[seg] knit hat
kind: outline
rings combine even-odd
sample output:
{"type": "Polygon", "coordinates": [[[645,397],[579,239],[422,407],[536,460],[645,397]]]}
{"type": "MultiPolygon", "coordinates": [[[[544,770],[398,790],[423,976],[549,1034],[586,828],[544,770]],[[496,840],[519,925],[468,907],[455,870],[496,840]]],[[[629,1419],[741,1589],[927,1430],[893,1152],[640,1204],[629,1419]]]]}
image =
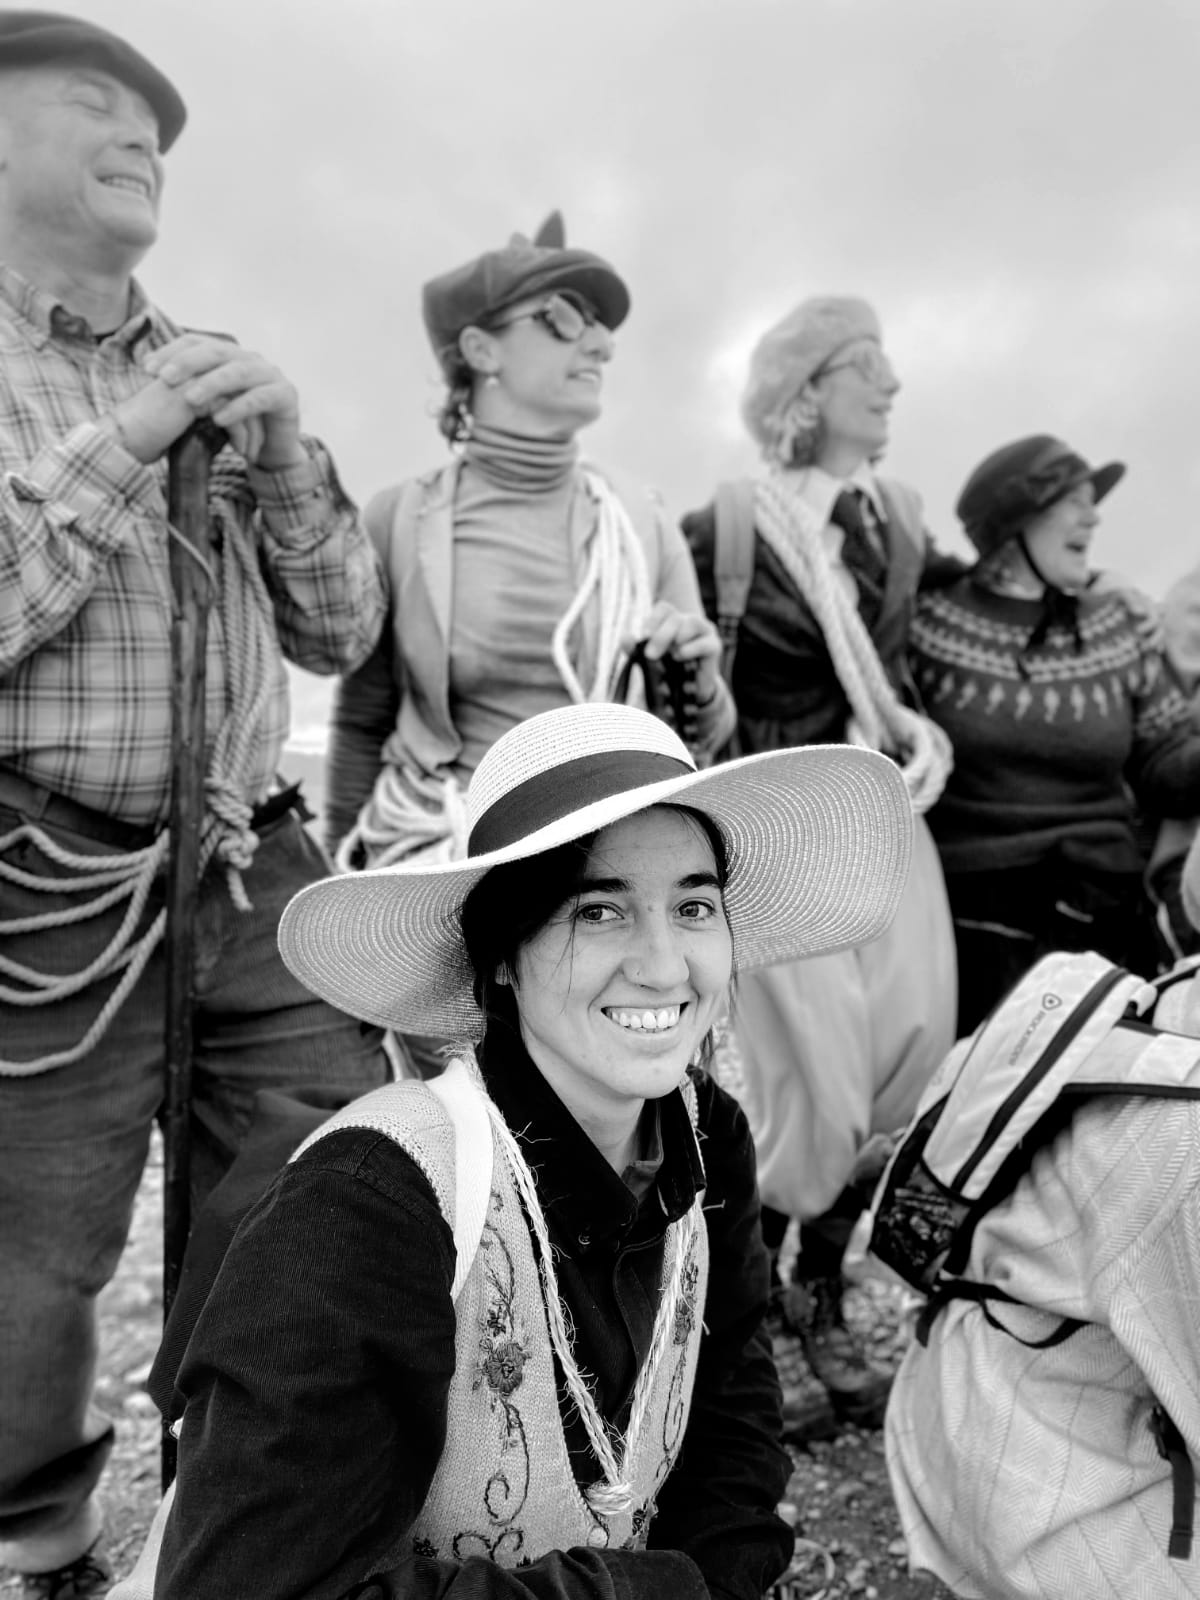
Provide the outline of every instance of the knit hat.
{"type": "Polygon", "coordinates": [[[858,946],[878,936],[892,919],[907,876],[913,827],[907,788],[895,763],[875,752],[847,745],[798,747],[763,753],[698,771],[686,747],[665,723],[637,708],[591,701],[542,713],[515,726],[484,754],[465,797],[470,831],[466,861],[383,868],[324,879],[301,891],[285,908],[278,939],[285,964],[309,989],[351,1014],[405,1032],[460,1038],[479,1034],[482,1022],[461,929],[461,910],[469,892],[492,868],[540,854],[658,804],[686,805],[706,814],[718,826],[727,847],[728,879],[724,896],[737,970],[858,946]]]}
{"type": "Polygon", "coordinates": [[[881,324],[868,302],[855,297],[819,296],[804,300],[762,336],[751,355],[749,375],[741,404],[742,417],[751,436],[769,455],[785,411],[805,387],[845,346],[865,338],[881,342],[881,324]]]}
{"type": "Polygon", "coordinates": [[[1095,469],[1060,440],[1047,434],[1021,438],[989,454],[971,473],[955,507],[967,536],[983,558],[1022,532],[1031,519],[1086,481],[1092,483],[1096,503],[1100,502],[1122,478],[1126,470],[1124,463],[1112,462],[1095,469]]]}
{"type": "Polygon", "coordinates": [[[510,306],[538,294],[558,290],[574,290],[587,299],[602,323],[612,331],[625,320],[630,308],[630,292],[613,267],[601,257],[585,250],[567,248],[561,216],[555,211],[546,221],[532,240],[515,233],[505,247],[485,253],[462,265],[427,282],[422,289],[423,318],[430,341],[441,365],[448,372],[454,363],[459,335],[468,327],[486,321],[510,306]]]}
{"type": "Polygon", "coordinates": [[[42,65],[51,62],[90,66],[101,69],[144,96],[153,110],[159,125],[159,148],[166,153],[184,127],[187,111],[181,96],[164,74],[124,40],[89,21],[47,11],[0,9],[0,69],[42,65]]]}

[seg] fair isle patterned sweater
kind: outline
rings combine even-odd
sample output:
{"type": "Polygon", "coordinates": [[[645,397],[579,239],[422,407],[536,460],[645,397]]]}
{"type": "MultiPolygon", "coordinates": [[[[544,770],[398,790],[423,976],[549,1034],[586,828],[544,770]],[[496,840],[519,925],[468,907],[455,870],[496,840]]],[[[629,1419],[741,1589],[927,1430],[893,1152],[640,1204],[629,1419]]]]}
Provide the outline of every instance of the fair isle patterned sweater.
{"type": "Polygon", "coordinates": [[[1041,601],[998,595],[967,577],[946,588],[921,594],[908,641],[915,680],[928,714],[945,729],[954,746],[955,764],[942,798],[928,817],[947,873],[1027,867],[1047,859],[1069,838],[1072,858],[1108,871],[1140,871],[1128,790],[1148,813],[1184,817],[1200,812],[1200,737],[1176,680],[1161,655],[1141,642],[1127,605],[1118,593],[1084,594],[1078,608],[1079,646],[1070,627],[1055,624],[1035,650],[1020,656],[1041,615],[1041,601]]]}

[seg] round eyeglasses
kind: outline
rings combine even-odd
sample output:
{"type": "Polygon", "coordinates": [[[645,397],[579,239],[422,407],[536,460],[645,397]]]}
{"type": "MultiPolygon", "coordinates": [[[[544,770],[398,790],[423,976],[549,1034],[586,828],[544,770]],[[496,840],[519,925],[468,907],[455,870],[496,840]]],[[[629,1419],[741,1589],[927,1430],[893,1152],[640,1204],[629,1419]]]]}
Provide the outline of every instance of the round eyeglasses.
{"type": "Polygon", "coordinates": [[[502,329],[522,320],[533,320],[541,323],[554,338],[564,343],[576,343],[588,329],[600,323],[600,318],[587,300],[572,291],[557,291],[552,293],[538,306],[516,314],[493,325],[494,329],[502,329]]]}
{"type": "Polygon", "coordinates": [[[824,365],[813,376],[813,382],[826,375],[845,369],[852,369],[867,382],[874,385],[881,385],[898,382],[895,369],[885,352],[875,343],[866,343],[854,350],[840,360],[824,365]]]}

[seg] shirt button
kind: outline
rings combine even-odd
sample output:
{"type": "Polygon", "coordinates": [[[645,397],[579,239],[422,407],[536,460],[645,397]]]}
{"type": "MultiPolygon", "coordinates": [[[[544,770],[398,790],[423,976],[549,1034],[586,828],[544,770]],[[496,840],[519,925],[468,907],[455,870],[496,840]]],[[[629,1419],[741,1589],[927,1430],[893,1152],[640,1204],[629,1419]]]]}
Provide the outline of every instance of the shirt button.
{"type": "Polygon", "coordinates": [[[607,1529],[601,1525],[595,1525],[587,1532],[586,1542],[589,1547],[602,1548],[607,1546],[609,1542],[609,1535],[607,1529]]]}

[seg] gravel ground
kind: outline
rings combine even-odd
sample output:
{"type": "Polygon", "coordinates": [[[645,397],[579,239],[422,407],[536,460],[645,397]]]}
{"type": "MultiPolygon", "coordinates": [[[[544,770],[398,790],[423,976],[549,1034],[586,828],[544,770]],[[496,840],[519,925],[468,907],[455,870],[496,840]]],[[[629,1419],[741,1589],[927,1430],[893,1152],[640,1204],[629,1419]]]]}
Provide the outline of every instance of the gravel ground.
{"type": "MultiPolygon", "coordinates": [[[[903,1541],[888,1487],[881,1432],[847,1428],[838,1439],[792,1450],[794,1470],[781,1512],[798,1530],[792,1569],[776,1590],[776,1600],[833,1600],[856,1595],[866,1600],[950,1600],[949,1591],[932,1581],[907,1575],[903,1541]]],[[[108,1552],[118,1577],[132,1567],[159,1495],[159,1416],[144,1389],[159,1333],[161,1318],[161,1151],[156,1141],[138,1200],[131,1239],[117,1276],[100,1302],[101,1342],[98,1401],[117,1420],[117,1441],[104,1482],[108,1552]]],[[[893,1369],[907,1343],[912,1297],[892,1283],[862,1275],[848,1297],[847,1312],[882,1365],[893,1369]]],[[[10,1600],[19,1593],[15,1581],[0,1581],[0,1600],[10,1600]]],[[[786,1345],[780,1354],[784,1364],[790,1356],[786,1345]]]]}

